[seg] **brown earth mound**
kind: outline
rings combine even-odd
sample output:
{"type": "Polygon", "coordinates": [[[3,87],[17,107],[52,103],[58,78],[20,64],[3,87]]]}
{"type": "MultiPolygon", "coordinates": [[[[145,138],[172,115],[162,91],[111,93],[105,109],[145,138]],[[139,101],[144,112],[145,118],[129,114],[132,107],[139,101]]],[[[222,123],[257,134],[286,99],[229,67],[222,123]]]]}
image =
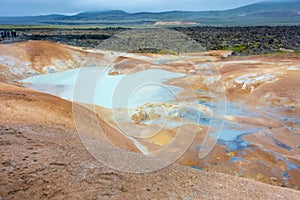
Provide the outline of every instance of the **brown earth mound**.
{"type": "Polygon", "coordinates": [[[4,72],[0,74],[7,74],[6,80],[14,80],[19,79],[36,74],[52,73],[58,71],[63,71],[69,69],[77,68],[83,66],[107,65],[107,58],[105,58],[103,53],[99,52],[96,53],[83,50],[84,49],[80,48],[69,46],[58,43],[43,41],[29,41],[25,42],[10,44],[0,44],[0,70],[4,72]],[[1,65],[7,68],[6,69],[2,69],[1,65]]]}

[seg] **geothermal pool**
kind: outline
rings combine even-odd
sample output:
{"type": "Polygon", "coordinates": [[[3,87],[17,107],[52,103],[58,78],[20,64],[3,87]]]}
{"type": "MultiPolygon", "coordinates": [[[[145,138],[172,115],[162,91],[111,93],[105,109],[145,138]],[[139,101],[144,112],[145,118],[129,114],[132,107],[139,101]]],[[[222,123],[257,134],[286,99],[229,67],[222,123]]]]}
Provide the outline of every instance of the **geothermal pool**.
{"type": "Polygon", "coordinates": [[[170,80],[170,79],[184,76],[184,74],[170,72],[162,70],[148,70],[126,75],[108,75],[109,70],[104,67],[84,67],[57,73],[35,76],[22,80],[26,87],[63,98],[64,99],[82,103],[93,104],[108,108],[113,108],[113,106],[121,107],[120,103],[112,106],[115,92],[127,93],[130,89],[130,93],[128,105],[125,107],[132,107],[141,105],[147,102],[161,102],[172,101],[175,95],[181,88],[170,86],[165,86],[162,82],[170,80]],[[93,98],[88,99],[84,97],[86,94],[86,90],[90,88],[96,89],[93,92],[93,98]],[[74,90],[76,90],[76,95],[74,95],[74,90]],[[140,88],[142,84],[144,87],[140,88]]]}
{"type": "MultiPolygon", "coordinates": [[[[295,182],[296,177],[291,174],[300,169],[299,154],[300,143],[299,118],[278,115],[273,108],[253,108],[239,102],[226,101],[226,111],[223,116],[217,115],[213,115],[214,107],[219,103],[212,103],[211,100],[199,99],[194,99],[194,102],[179,102],[177,96],[187,88],[185,88],[168,85],[167,82],[173,79],[180,79],[185,77],[185,74],[178,73],[157,69],[150,69],[129,74],[109,75],[109,69],[104,67],[85,67],[61,72],[30,77],[21,81],[25,87],[60,97],[67,100],[104,107],[110,109],[126,109],[131,111],[126,114],[139,113],[141,110],[148,113],[158,113],[160,117],[153,119],[142,119],[141,124],[148,125],[154,123],[159,123],[167,118],[167,123],[164,124],[166,128],[170,129],[182,126],[182,124],[194,123],[202,127],[212,127],[211,131],[207,133],[209,137],[217,139],[217,149],[226,148],[220,152],[219,157],[208,156],[206,167],[213,168],[217,158],[220,166],[228,166],[239,171],[242,174],[250,170],[264,174],[268,176],[275,175],[285,181],[291,180],[295,182]],[[214,120],[224,122],[220,133],[214,131],[214,120]],[[260,165],[269,167],[263,169],[260,165]],[[238,121],[238,117],[242,117],[242,120],[238,121]],[[276,162],[271,159],[273,156],[276,162]]],[[[137,140],[132,137],[127,137],[130,138],[141,152],[147,155],[149,151],[144,143],[137,140]]],[[[199,144],[193,144],[194,151],[198,153],[200,148],[199,144]]],[[[200,93],[205,95],[209,95],[206,91],[194,90],[195,94],[200,93]]],[[[127,117],[124,122],[125,123],[132,119],[127,117]]],[[[194,167],[201,169],[203,164],[194,167]]]]}
{"type": "MultiPolygon", "coordinates": [[[[129,74],[109,75],[109,69],[105,67],[84,67],[61,72],[53,73],[42,75],[32,76],[21,81],[25,87],[60,97],[67,100],[99,106],[111,109],[125,108],[134,109],[144,105],[156,103],[159,104],[168,103],[178,105],[176,100],[177,96],[184,88],[167,85],[165,83],[172,79],[184,77],[185,74],[166,71],[158,69],[150,69],[129,74]]],[[[253,125],[235,123],[231,121],[225,120],[221,135],[212,133],[211,137],[217,137],[221,140],[226,141],[236,141],[240,136],[257,132],[265,127],[253,125]]],[[[267,117],[260,111],[234,102],[226,101],[226,112],[223,117],[230,116],[263,117],[267,117]]],[[[205,126],[209,126],[212,120],[211,115],[189,106],[183,113],[177,107],[178,117],[205,126]]],[[[214,105],[210,102],[197,99],[197,103],[211,112],[214,105]]],[[[292,121],[299,124],[299,119],[291,119],[282,117],[282,122],[287,121],[292,121]]],[[[163,111],[170,115],[174,111],[174,107],[173,110],[163,111]]],[[[169,124],[180,124],[173,121],[169,124]]],[[[204,93],[204,91],[199,92],[204,93]]]]}

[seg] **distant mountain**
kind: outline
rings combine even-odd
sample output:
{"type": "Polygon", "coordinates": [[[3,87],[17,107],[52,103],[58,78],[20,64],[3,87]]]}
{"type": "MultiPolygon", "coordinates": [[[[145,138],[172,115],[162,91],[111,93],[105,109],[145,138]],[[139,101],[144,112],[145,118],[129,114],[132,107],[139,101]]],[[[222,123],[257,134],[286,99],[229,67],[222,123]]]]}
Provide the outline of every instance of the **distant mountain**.
{"type": "Polygon", "coordinates": [[[118,21],[122,20],[130,15],[131,14],[124,12],[126,11],[118,10],[114,10],[110,11],[94,12],[86,12],[80,13],[76,15],[67,18],[67,20],[80,20],[91,21],[95,20],[106,21],[118,21]]]}
{"type": "Polygon", "coordinates": [[[128,13],[124,11],[118,10],[95,12],[84,12],[73,16],[57,15],[51,15],[27,17],[0,17],[0,24],[28,24],[73,25],[116,25],[120,26],[133,25],[153,25],[157,22],[168,22],[172,21],[195,22],[204,25],[217,25],[224,26],[247,25],[300,25],[300,0],[293,0],[287,1],[269,1],[261,2],[233,9],[222,11],[171,11],[156,13],[148,12],[132,13],[128,13]]]}
{"type": "Polygon", "coordinates": [[[300,8],[300,2],[299,0],[295,0],[291,1],[286,0],[284,1],[267,1],[256,3],[242,7],[234,9],[228,10],[231,12],[241,13],[241,12],[246,13],[250,13],[269,12],[286,12],[284,11],[293,12],[299,12],[300,8]]]}

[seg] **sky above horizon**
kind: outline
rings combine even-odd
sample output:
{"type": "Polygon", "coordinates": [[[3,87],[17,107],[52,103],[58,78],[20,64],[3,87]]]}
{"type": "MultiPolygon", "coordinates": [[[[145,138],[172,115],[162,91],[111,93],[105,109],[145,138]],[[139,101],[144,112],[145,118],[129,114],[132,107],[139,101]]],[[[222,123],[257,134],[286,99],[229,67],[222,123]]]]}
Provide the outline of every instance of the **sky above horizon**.
{"type": "MultiPolygon", "coordinates": [[[[0,0],[0,16],[30,16],[48,14],[74,14],[85,11],[119,10],[123,10],[129,12],[137,12],[146,11],[155,12],[175,10],[204,11],[202,10],[222,10],[239,7],[261,1],[263,0],[109,0],[111,1],[105,0],[0,0]]],[[[268,0],[271,1],[278,1],[276,0],[268,0]]]]}

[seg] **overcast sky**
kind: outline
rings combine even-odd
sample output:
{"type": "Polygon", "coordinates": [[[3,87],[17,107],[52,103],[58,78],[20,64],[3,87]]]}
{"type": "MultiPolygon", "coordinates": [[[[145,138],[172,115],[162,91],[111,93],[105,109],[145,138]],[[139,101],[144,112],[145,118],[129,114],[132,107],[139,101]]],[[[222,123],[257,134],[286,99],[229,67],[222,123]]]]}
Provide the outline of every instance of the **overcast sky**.
{"type": "Polygon", "coordinates": [[[122,10],[129,12],[152,11],[154,12],[172,10],[193,10],[197,11],[206,10],[216,10],[233,8],[249,4],[260,1],[261,0],[0,0],[0,16],[16,16],[31,15],[51,14],[55,13],[68,14],[73,14],[84,11],[90,11],[113,10],[117,9],[122,10]]]}

